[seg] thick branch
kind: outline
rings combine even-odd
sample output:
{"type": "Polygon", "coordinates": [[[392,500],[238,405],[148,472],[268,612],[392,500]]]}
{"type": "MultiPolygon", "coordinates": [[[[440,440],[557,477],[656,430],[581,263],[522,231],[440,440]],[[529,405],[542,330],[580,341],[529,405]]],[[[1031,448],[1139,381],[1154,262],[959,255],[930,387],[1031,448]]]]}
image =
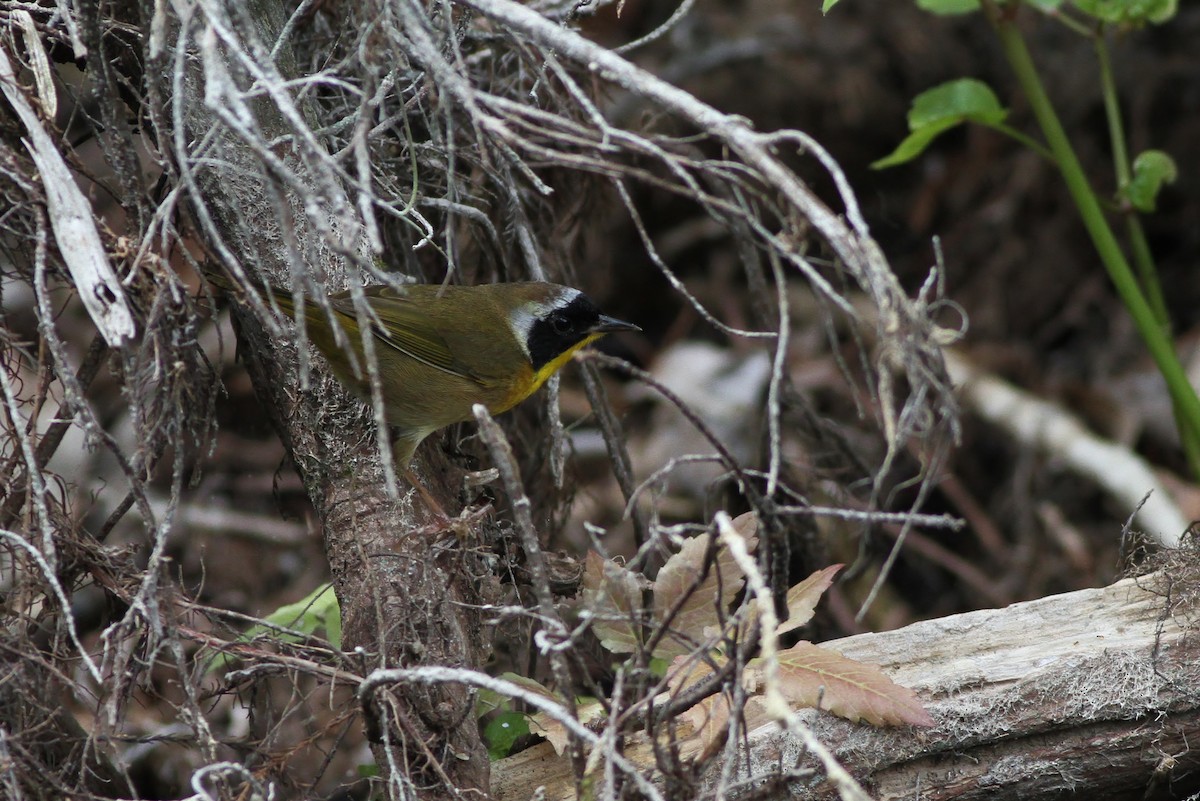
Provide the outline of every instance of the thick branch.
{"type": "MultiPolygon", "coordinates": [[[[304,120],[314,109],[296,107],[266,53],[284,22],[281,7],[263,0],[243,12],[254,20],[225,18],[225,4],[180,4],[175,11],[190,23],[176,23],[169,37],[178,50],[161,55],[158,74],[174,75],[177,87],[160,86],[161,96],[176,98],[173,158],[207,246],[233,271],[254,265],[267,279],[289,286],[291,274],[329,275],[332,283],[344,279],[346,249],[362,234],[356,211],[321,159],[316,141],[304,120]]],[[[310,359],[307,383],[302,380],[300,355],[290,328],[279,338],[263,327],[253,314],[240,314],[241,350],[259,394],[293,456],[321,522],[344,623],[344,648],[364,654],[364,669],[425,663],[471,666],[479,662],[482,637],[468,603],[473,599],[466,558],[455,548],[436,549],[422,522],[413,505],[389,496],[372,421],[326,371],[322,359],[310,359]]],[[[415,786],[479,787],[486,785],[488,766],[473,714],[473,698],[461,687],[419,688],[396,692],[401,701],[387,718],[398,725],[387,740],[405,745],[407,753],[392,761],[379,754],[381,764],[398,765],[415,786]]],[[[283,47],[276,63],[288,63],[283,47]]]]}

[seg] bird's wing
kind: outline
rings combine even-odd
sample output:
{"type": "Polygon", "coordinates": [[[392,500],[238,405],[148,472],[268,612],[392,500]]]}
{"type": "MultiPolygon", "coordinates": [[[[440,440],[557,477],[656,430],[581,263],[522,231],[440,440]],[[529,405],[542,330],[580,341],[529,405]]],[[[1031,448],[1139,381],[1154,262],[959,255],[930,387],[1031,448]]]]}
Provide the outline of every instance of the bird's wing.
{"type": "MultiPolygon", "coordinates": [[[[389,288],[368,288],[372,310],[379,319],[379,325],[373,325],[372,330],[378,342],[424,364],[459,378],[481,383],[480,377],[456,357],[440,331],[437,317],[426,310],[430,299],[423,299],[425,304],[413,302],[409,296],[396,293],[389,288]]],[[[343,313],[354,314],[353,302],[347,297],[343,302],[343,313]]],[[[409,288],[409,293],[413,293],[414,288],[409,288]]]]}
{"type": "MultiPolygon", "coordinates": [[[[476,380],[469,370],[458,360],[427,314],[407,298],[388,292],[383,300],[383,293],[377,293],[371,307],[380,323],[371,327],[377,341],[413,359],[450,374],[472,380],[476,380]]],[[[340,298],[337,304],[339,312],[356,317],[351,298],[340,298]]]]}

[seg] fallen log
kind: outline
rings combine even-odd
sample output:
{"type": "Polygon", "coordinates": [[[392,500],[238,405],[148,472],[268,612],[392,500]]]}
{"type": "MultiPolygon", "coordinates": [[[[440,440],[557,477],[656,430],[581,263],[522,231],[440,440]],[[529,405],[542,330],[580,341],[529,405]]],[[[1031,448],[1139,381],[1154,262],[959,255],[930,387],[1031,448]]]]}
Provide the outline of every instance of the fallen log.
{"type": "MultiPolygon", "coordinates": [[[[1200,789],[1200,726],[1200,638],[1193,632],[1200,615],[1194,587],[1165,571],[1108,586],[916,623],[894,631],[858,635],[822,644],[853,659],[879,665],[895,682],[915,689],[938,724],[932,729],[883,729],[851,723],[815,709],[802,712],[802,719],[876,800],[1025,799],[1072,791],[1090,798],[1181,798],[1200,789]]],[[[735,771],[726,777],[723,789],[759,787],[787,781],[791,798],[827,799],[837,796],[797,740],[771,723],[746,735],[735,771]]],[[[500,801],[526,800],[541,786],[548,801],[575,797],[570,761],[544,743],[493,765],[491,792],[500,801]]],[[[653,748],[639,735],[628,737],[626,755],[654,776],[653,748]]],[[[712,763],[701,774],[706,794],[716,793],[722,766],[712,763]]],[[[683,758],[692,758],[704,748],[696,737],[679,743],[683,758]]]]}

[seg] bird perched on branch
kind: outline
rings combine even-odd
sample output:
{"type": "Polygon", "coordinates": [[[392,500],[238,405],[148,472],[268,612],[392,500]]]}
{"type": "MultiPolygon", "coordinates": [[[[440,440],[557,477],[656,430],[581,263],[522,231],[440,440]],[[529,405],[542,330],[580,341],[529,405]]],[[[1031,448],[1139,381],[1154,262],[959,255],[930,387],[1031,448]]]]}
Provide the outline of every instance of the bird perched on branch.
{"type": "MultiPolygon", "coordinates": [[[[473,404],[482,404],[493,414],[503,413],[531,395],[578,350],[612,331],[639,331],[638,326],[601,314],[595,304],[577,289],[542,281],[471,286],[411,285],[403,287],[371,286],[362,290],[371,313],[364,318],[371,335],[386,419],[397,431],[393,454],[398,464],[407,468],[418,445],[430,434],[450,424],[473,419],[473,404]]],[[[304,299],[303,316],[308,338],[327,359],[336,377],[357,396],[369,402],[371,391],[358,316],[349,291],[329,295],[330,315],[314,300],[304,299]],[[345,335],[338,338],[334,325],[345,335]]],[[[296,312],[291,292],[277,287],[259,285],[283,312],[294,317],[296,312]]],[[[224,276],[209,275],[213,283],[228,290],[234,285],[224,276]]]]}

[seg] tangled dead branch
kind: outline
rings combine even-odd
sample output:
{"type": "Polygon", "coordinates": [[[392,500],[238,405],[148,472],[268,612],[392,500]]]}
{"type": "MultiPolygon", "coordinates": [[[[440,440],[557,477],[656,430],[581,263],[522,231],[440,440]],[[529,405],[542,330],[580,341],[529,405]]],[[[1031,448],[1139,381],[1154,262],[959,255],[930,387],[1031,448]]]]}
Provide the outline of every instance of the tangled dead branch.
{"type": "MultiPolygon", "coordinates": [[[[305,348],[303,324],[295,333],[255,297],[239,319],[244,359],[310,498],[341,605],[345,637],[332,651],[306,634],[265,644],[234,643],[241,620],[189,598],[202,593],[204,569],[189,577],[180,504],[203,456],[214,448],[215,377],[206,292],[194,291],[203,269],[224,269],[242,283],[257,275],[324,302],[329,290],[350,286],[363,314],[360,276],[376,282],[551,279],[615,294],[630,273],[608,273],[622,257],[593,247],[600,231],[622,216],[643,248],[642,257],[713,330],[770,352],[761,466],[722,452],[723,468],[764,524],[759,566],[782,590],[810,505],[785,452],[790,442],[822,454],[868,525],[912,467],[900,467],[905,447],[922,442],[918,476],[930,476],[958,429],[939,350],[946,338],[930,318],[941,296],[936,275],[916,300],[904,293],[871,236],[846,178],[821,146],[799,131],[756,132],[745,120],[717,111],[578,33],[575,8],[538,10],[506,0],[424,4],[410,0],[296,5],[199,2],[0,6],[3,93],[19,115],[0,124],[4,316],[0,563],[4,575],[6,695],[0,729],[7,792],[14,798],[140,794],[146,754],[164,743],[187,743],[178,771],[197,794],[225,798],[277,783],[302,796],[337,785],[365,751],[340,687],[376,668],[483,665],[496,585],[557,532],[531,530],[534,520],[562,521],[569,494],[561,464],[568,445],[554,400],[508,427],[513,440],[539,442],[533,415],[544,417],[551,444],[524,449],[519,463],[534,514],[518,518],[522,546],[509,546],[504,525],[467,515],[461,531],[432,543],[413,535],[424,517],[398,489],[378,390],[368,417],[305,348]],[[845,377],[881,444],[866,459],[816,425],[788,377],[795,287],[806,287],[822,316],[845,377]],[[661,244],[663,226],[645,210],[648,196],[666,198],[718,233],[711,245],[731,253],[751,294],[749,323],[734,322],[692,290],[661,244]],[[605,110],[615,102],[651,111],[654,121],[638,130],[612,122],[605,110]],[[837,196],[822,199],[793,170],[798,160],[824,171],[837,196]],[[209,671],[213,649],[236,655],[244,668],[218,682],[209,671]],[[308,748],[331,754],[310,771],[295,767],[308,748]],[[297,724],[296,711],[323,704],[334,713],[297,724]],[[136,725],[131,710],[153,702],[159,717],[136,725]],[[70,238],[61,220],[82,218],[88,235],[70,238]],[[89,191],[61,193],[66,168],[89,191]]],[[[413,686],[372,697],[387,724],[374,754],[392,798],[447,796],[488,783],[471,694],[456,686],[413,686]]],[[[566,626],[554,631],[550,578],[534,571],[538,595],[541,635],[528,653],[554,656],[560,694],[611,691],[615,710],[652,686],[643,652],[612,689],[595,683],[566,626]]],[[[639,565],[674,547],[678,529],[629,503],[642,533],[639,565]]],[[[462,506],[444,458],[426,452],[421,461],[430,488],[446,508],[462,506]]],[[[626,497],[636,489],[616,416],[599,408],[626,497]]],[[[668,751],[660,769],[685,786],[688,770],[668,751]]],[[[588,366],[592,403],[604,407],[600,377],[588,366]]],[[[515,493],[493,499],[522,509],[515,493]]]]}

